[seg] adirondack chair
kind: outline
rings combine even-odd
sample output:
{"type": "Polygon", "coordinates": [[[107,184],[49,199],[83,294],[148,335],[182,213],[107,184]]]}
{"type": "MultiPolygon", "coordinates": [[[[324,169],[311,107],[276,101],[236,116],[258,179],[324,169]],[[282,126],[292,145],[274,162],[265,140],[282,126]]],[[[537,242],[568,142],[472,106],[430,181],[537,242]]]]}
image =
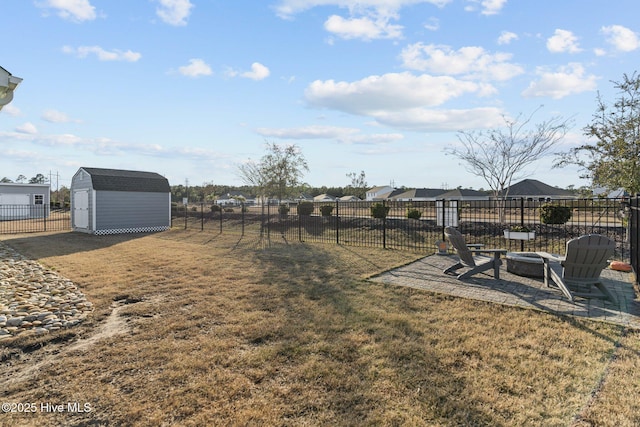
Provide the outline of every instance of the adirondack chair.
{"type": "Polygon", "coordinates": [[[608,299],[615,303],[616,299],[601,282],[600,277],[602,271],[609,263],[608,259],[613,255],[615,248],[615,242],[607,237],[596,234],[589,234],[570,240],[566,245],[566,255],[562,257],[544,252],[536,252],[544,261],[544,282],[547,287],[552,280],[572,302],[575,296],[587,298],[595,298],[608,299]],[[594,286],[599,292],[594,292],[594,286]]]}
{"type": "Polygon", "coordinates": [[[457,279],[464,279],[488,270],[493,269],[495,279],[499,279],[499,268],[502,263],[500,258],[502,254],[506,254],[508,250],[502,249],[484,249],[477,246],[479,245],[467,245],[464,238],[460,232],[452,227],[445,227],[445,235],[458,254],[459,262],[444,270],[444,274],[450,274],[461,268],[466,267],[470,269],[465,272],[457,275],[457,279]]]}

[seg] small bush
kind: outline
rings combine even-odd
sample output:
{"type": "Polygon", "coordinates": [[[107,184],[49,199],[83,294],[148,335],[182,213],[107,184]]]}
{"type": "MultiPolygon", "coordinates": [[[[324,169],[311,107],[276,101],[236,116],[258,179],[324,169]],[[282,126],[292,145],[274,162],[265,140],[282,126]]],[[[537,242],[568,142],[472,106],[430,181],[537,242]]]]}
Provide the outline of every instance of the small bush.
{"type": "Polygon", "coordinates": [[[511,225],[513,226],[509,226],[508,229],[511,232],[524,232],[528,233],[532,231],[529,227],[521,225],[511,225]]]}
{"type": "Polygon", "coordinates": [[[334,206],[330,205],[324,205],[320,207],[321,215],[324,216],[331,216],[334,206]]]}
{"type": "Polygon", "coordinates": [[[189,209],[193,212],[197,212],[198,210],[197,206],[193,206],[189,209]]]}
{"type": "Polygon", "coordinates": [[[290,209],[289,206],[285,205],[286,204],[281,204],[278,209],[278,211],[280,214],[281,215],[287,215],[290,209]]]}
{"type": "Polygon", "coordinates": [[[214,212],[220,212],[222,210],[221,206],[217,204],[213,204],[212,206],[211,204],[211,211],[214,212]]]}
{"type": "Polygon", "coordinates": [[[419,210],[415,209],[409,209],[407,213],[407,218],[419,220],[420,219],[422,214],[419,210]]]}
{"type": "Polygon", "coordinates": [[[547,224],[564,224],[570,219],[572,215],[571,208],[566,206],[562,206],[550,204],[543,204],[540,209],[540,219],[542,223],[547,224]]]}
{"type": "Polygon", "coordinates": [[[311,202],[302,201],[304,202],[300,202],[297,206],[297,211],[298,215],[304,215],[308,216],[312,214],[314,210],[314,204],[311,202]]]}
{"type": "Polygon", "coordinates": [[[225,207],[227,208],[224,208],[224,212],[229,213],[233,213],[234,211],[234,209],[229,207],[225,207]]]}
{"type": "Polygon", "coordinates": [[[390,209],[390,207],[385,206],[381,203],[377,203],[370,207],[372,217],[382,219],[386,218],[388,213],[390,209]]]}

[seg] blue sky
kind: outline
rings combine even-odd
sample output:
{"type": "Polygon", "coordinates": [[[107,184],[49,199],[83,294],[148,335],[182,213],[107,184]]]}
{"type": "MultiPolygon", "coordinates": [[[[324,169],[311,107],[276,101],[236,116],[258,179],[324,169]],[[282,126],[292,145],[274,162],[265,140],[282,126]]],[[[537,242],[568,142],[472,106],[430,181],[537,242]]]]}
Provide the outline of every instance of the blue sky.
{"type": "MultiPolygon", "coordinates": [[[[347,173],[365,171],[369,185],[488,188],[485,182],[467,172],[454,157],[444,155],[444,148],[458,143],[457,131],[499,127],[503,116],[528,115],[543,105],[533,118],[536,123],[554,116],[573,117],[575,125],[558,148],[563,150],[585,141],[581,131],[595,112],[597,91],[607,100],[616,100],[612,83],[637,70],[640,48],[639,3],[635,0],[565,0],[561,1],[469,0],[3,0],[5,42],[0,50],[0,65],[22,80],[12,103],[0,110],[0,177],[59,173],[59,185],[66,185],[80,166],[146,170],[161,173],[173,184],[189,183],[243,184],[237,175],[237,164],[263,156],[266,141],[298,145],[311,167],[303,179],[312,186],[347,186],[347,173]]],[[[529,176],[560,187],[588,185],[574,168],[551,170],[551,156],[528,168],[529,176]]]]}

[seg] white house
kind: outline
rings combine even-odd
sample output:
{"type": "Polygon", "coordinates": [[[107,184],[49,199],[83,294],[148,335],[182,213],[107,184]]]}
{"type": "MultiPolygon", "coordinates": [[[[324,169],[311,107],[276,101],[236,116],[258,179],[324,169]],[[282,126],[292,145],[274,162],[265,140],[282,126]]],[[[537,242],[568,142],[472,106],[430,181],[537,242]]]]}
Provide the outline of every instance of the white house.
{"type": "Polygon", "coordinates": [[[11,183],[0,183],[0,220],[15,219],[38,218],[48,217],[49,212],[50,190],[49,184],[33,184],[11,183]]]}
{"type": "Polygon", "coordinates": [[[374,187],[370,189],[366,192],[366,196],[365,201],[377,201],[386,200],[402,192],[402,190],[397,190],[390,186],[380,186],[378,187],[374,187]]]}
{"type": "Polygon", "coordinates": [[[336,201],[336,199],[335,197],[325,193],[314,197],[313,200],[315,202],[329,202],[336,201]]]}

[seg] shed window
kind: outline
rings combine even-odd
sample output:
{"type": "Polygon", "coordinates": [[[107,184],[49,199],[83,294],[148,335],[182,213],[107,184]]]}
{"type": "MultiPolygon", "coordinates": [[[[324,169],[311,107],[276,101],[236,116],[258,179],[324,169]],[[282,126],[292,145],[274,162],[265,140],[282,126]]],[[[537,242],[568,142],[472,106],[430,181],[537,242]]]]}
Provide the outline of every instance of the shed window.
{"type": "Polygon", "coordinates": [[[35,196],[34,194],[34,204],[37,205],[43,205],[44,201],[44,195],[40,195],[36,194],[35,196]]]}

